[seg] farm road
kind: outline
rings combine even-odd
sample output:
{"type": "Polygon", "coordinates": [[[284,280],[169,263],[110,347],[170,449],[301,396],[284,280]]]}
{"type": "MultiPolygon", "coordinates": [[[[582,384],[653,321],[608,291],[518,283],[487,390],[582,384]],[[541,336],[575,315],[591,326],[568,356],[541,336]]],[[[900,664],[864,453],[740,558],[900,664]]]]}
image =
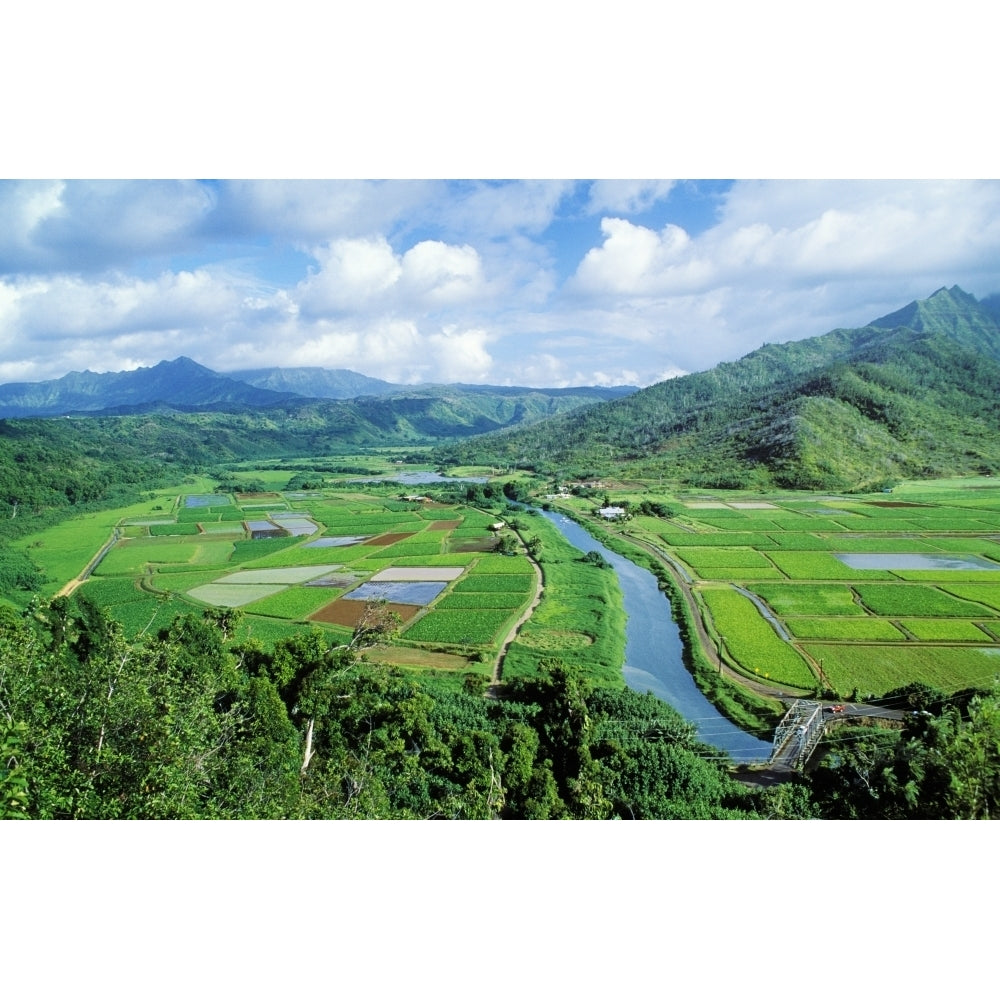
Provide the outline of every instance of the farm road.
{"type": "Polygon", "coordinates": [[[535,592],[531,603],[510,630],[503,642],[495,662],[490,685],[486,693],[487,697],[497,698],[497,689],[501,682],[503,665],[507,651],[523,624],[529,619],[540,602],[543,586],[543,578],[541,568],[535,560],[528,556],[533,568],[535,576],[535,592]]]}
{"type": "Polygon", "coordinates": [[[121,536],[120,528],[115,527],[109,539],[98,551],[87,564],[82,572],[63,586],[54,597],[70,596],[81,584],[87,580],[110,549],[114,546],[121,536]]]}

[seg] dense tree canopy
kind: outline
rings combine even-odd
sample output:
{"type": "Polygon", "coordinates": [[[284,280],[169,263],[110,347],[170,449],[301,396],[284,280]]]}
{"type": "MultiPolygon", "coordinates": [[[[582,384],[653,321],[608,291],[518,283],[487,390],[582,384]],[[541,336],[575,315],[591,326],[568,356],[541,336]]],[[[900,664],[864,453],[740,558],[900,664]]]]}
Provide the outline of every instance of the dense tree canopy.
{"type": "Polygon", "coordinates": [[[181,615],[166,629],[131,646],[98,608],[63,597],[50,603],[36,602],[23,615],[5,610],[0,621],[0,809],[7,818],[639,818],[757,816],[767,806],[717,765],[674,711],[650,695],[592,689],[573,667],[553,662],[535,679],[512,683],[503,699],[487,699],[475,685],[427,690],[417,677],[365,660],[356,647],[332,646],[319,630],[301,632],[267,652],[257,645],[227,644],[227,622],[217,615],[181,615]]]}

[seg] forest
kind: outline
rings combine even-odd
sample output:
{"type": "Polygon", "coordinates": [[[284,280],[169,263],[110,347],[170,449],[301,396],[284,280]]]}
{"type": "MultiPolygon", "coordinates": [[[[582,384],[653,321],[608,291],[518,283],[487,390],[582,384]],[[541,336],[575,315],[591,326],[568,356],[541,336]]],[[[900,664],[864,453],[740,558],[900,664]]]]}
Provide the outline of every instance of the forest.
{"type": "Polygon", "coordinates": [[[512,680],[500,698],[485,698],[482,679],[470,675],[463,687],[437,687],[365,658],[372,633],[358,630],[352,643],[333,648],[318,630],[305,631],[266,652],[257,644],[230,642],[237,612],[179,615],[170,627],[131,645],[99,608],[74,597],[34,603],[24,615],[0,610],[0,819],[868,819],[996,817],[1000,794],[1000,691],[943,700],[927,689],[907,693],[912,704],[922,704],[899,729],[842,728],[822,764],[807,777],[763,789],[739,782],[711,748],[698,743],[689,724],[653,695],[595,687],[570,663],[548,663],[536,677],[512,680]]]}
{"type": "Polygon", "coordinates": [[[99,608],[73,597],[36,604],[22,617],[6,609],[0,619],[0,747],[0,817],[47,819],[266,819],[749,818],[778,814],[800,804],[787,790],[755,793],[731,777],[693,737],[691,727],[652,695],[592,688],[572,665],[553,663],[536,678],[513,681],[500,699],[485,699],[481,678],[471,678],[463,689],[434,688],[364,658],[365,634],[344,648],[331,647],[318,630],[306,631],[266,652],[257,645],[228,643],[233,615],[180,616],[162,632],[130,646],[99,608]]]}

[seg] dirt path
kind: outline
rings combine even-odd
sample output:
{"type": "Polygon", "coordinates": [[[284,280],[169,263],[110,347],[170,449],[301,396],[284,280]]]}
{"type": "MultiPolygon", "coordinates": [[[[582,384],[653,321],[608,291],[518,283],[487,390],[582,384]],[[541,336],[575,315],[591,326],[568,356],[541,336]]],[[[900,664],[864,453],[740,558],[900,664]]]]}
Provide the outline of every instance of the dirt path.
{"type": "Polygon", "coordinates": [[[541,599],[543,587],[543,577],[540,565],[528,555],[535,575],[535,591],[531,603],[510,629],[502,644],[495,661],[490,685],[486,693],[487,697],[497,697],[497,690],[502,681],[503,663],[510,645],[515,639],[521,627],[531,616],[537,607],[541,599]]]}
{"type": "Polygon", "coordinates": [[[63,586],[55,596],[57,598],[71,595],[81,584],[87,580],[97,566],[107,553],[121,537],[120,529],[115,527],[109,539],[90,560],[82,572],[63,586]]]}

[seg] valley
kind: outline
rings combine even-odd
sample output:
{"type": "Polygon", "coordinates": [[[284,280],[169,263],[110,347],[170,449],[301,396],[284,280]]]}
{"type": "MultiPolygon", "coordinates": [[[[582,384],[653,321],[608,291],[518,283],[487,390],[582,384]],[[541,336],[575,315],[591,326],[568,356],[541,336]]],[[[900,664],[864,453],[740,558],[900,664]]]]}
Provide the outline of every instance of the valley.
{"type": "Polygon", "coordinates": [[[981,801],[924,762],[901,786],[899,775],[947,744],[949,761],[974,758],[976,733],[990,731],[1000,652],[1000,438],[1000,332],[994,314],[955,287],[857,330],[761,349],[734,363],[633,392],[431,387],[342,400],[291,398],[288,386],[333,384],[308,371],[284,381],[265,371],[236,387],[188,361],[130,379],[131,402],[61,416],[0,419],[0,694],[7,813],[40,817],[597,818],[877,817],[976,814],[981,801]],[[653,573],[659,592],[644,623],[677,623],[684,674],[727,719],[765,744],[790,703],[882,705],[893,722],[874,730],[866,713],[847,713],[808,772],[765,791],[741,784],[751,769],[699,739],[697,722],[642,685],[655,671],[628,661],[626,636],[644,624],[626,615],[620,574],[634,564],[653,573]],[[593,552],[569,544],[554,517],[574,520],[595,540],[593,552]],[[183,402],[156,397],[178,373],[195,373],[183,402]],[[872,758],[882,761],[877,780],[853,778],[872,758]],[[625,559],[613,567],[597,548],[625,559]]]}
{"type": "MultiPolygon", "coordinates": [[[[79,593],[119,619],[128,637],[167,626],[177,614],[209,608],[239,610],[236,637],[272,646],[302,628],[320,628],[332,643],[347,642],[368,598],[385,600],[400,619],[396,641],[379,646],[383,660],[412,668],[421,658],[414,651],[447,654],[448,670],[491,678],[510,628],[536,598],[534,559],[541,559],[545,599],[508,655],[514,676],[538,670],[535,649],[583,663],[595,656],[592,680],[616,684],[619,622],[572,610],[552,529],[497,490],[472,506],[455,498],[483,485],[435,475],[419,494],[391,479],[376,484],[316,473],[321,489],[288,490],[288,472],[243,465],[233,474],[268,490],[222,494],[210,479],[193,479],[173,491],[153,492],[145,502],[66,522],[19,540],[14,548],[39,565],[47,580],[41,594],[56,597],[88,566],[79,593]]],[[[723,669],[739,691],[724,701],[765,694],[772,698],[871,699],[913,683],[951,692],[991,685],[1000,646],[1000,488],[989,478],[903,483],[890,493],[851,495],[673,489],[635,482],[618,490],[585,485],[552,494],[544,482],[521,476],[508,479],[518,497],[568,515],[632,560],[652,566],[691,627],[690,665],[723,669]]],[[[579,563],[572,570],[574,592],[600,569],[579,563]]],[[[400,465],[391,473],[404,481],[428,467],[400,465]]],[[[371,457],[342,460],[358,467],[371,457]]],[[[594,585],[590,600],[607,589],[594,585]]]]}

